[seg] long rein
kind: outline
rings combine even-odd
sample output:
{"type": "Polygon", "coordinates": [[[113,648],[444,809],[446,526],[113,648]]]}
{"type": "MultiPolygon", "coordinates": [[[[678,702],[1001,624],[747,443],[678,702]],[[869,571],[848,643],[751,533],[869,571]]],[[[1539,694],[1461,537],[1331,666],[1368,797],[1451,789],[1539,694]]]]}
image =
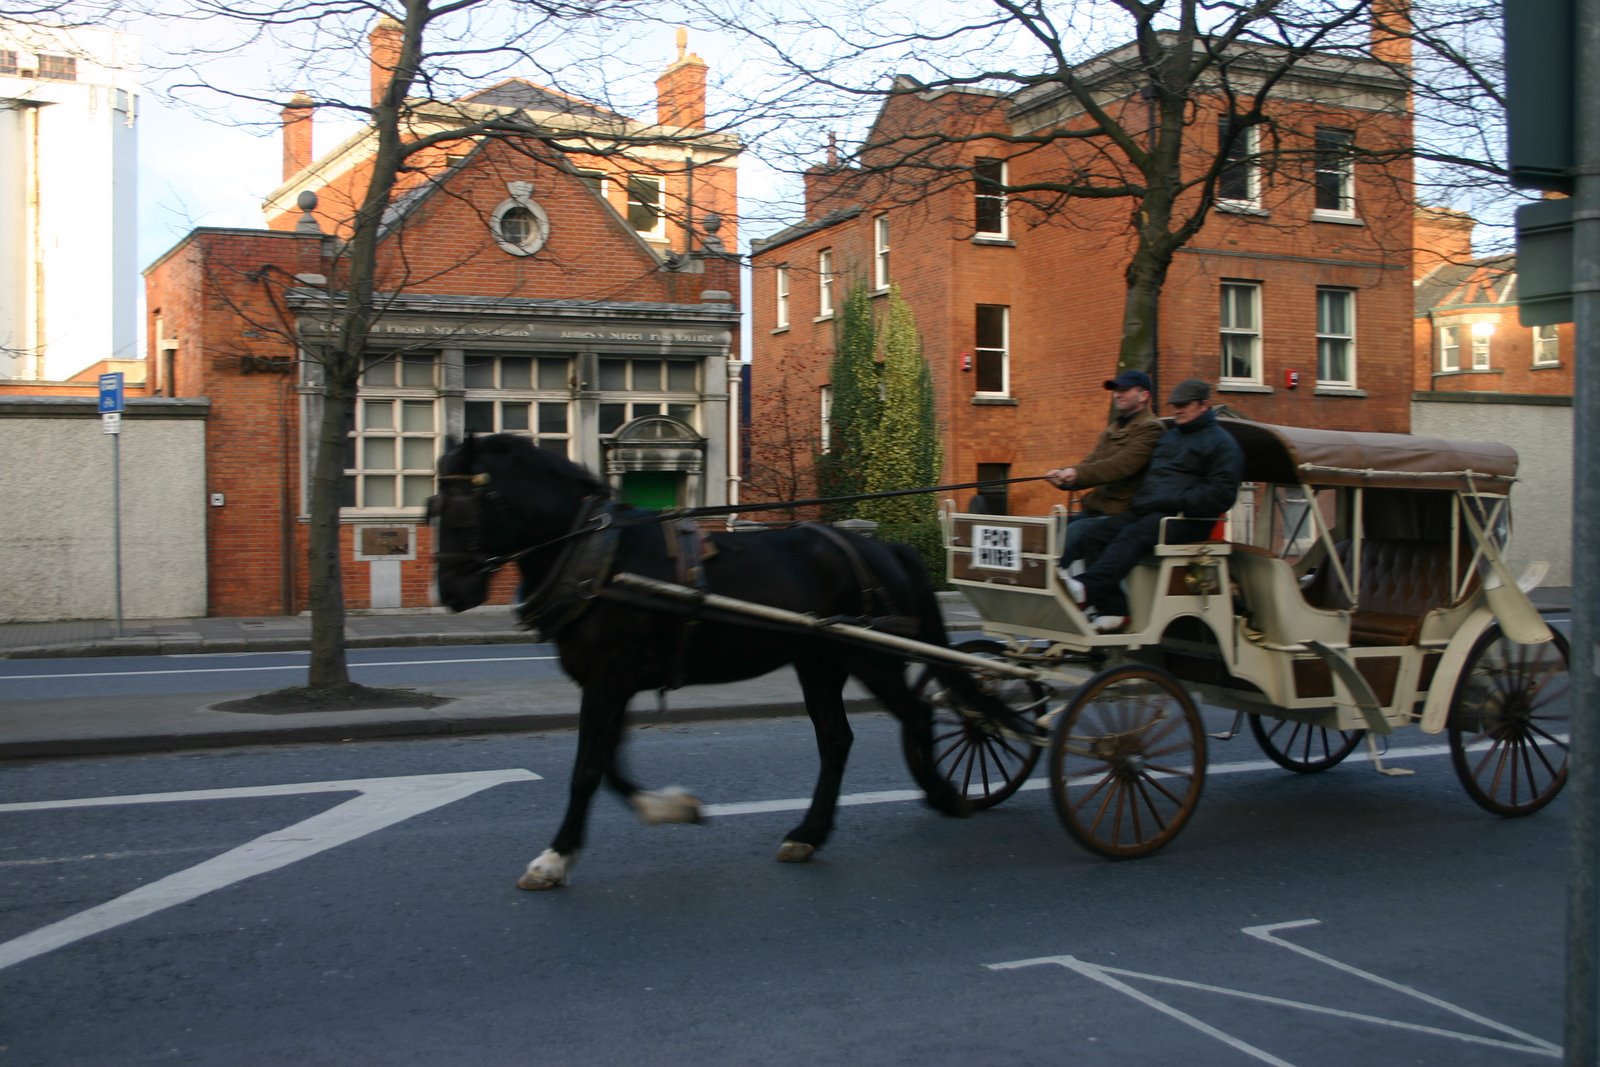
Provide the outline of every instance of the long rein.
{"type": "MultiPolygon", "coordinates": [[[[610,502],[598,497],[586,498],[575,519],[573,529],[558,537],[500,556],[487,557],[482,561],[480,573],[491,572],[534,553],[612,527],[640,526],[755,511],[792,510],[804,507],[855,502],[987,487],[1042,480],[1045,476],[1035,475],[878,492],[752,504],[723,505],[688,509],[675,508],[658,511],[645,511],[619,519],[613,507],[595,508],[610,502]]],[[[477,491],[487,484],[487,475],[440,475],[439,480],[466,480],[477,491]]]]}

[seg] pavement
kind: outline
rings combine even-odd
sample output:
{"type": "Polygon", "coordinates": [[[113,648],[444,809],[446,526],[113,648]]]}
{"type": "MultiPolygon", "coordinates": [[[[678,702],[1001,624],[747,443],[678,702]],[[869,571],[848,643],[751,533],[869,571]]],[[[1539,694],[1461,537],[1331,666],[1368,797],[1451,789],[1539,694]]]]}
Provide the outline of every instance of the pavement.
{"type": "MultiPolygon", "coordinates": [[[[570,729],[576,726],[580,691],[563,677],[515,685],[505,682],[453,682],[429,687],[426,693],[448,699],[440,705],[285,712],[252,712],[220,709],[217,704],[253,693],[133,695],[121,698],[5,700],[4,681],[32,671],[19,662],[0,667],[0,759],[46,758],[296,742],[321,742],[408,736],[570,729]]],[[[309,616],[115,621],[104,620],[0,624],[0,658],[15,660],[79,657],[162,656],[307,650],[310,646],[309,616]]],[[[535,645],[529,634],[514,627],[509,610],[501,605],[455,614],[439,610],[351,613],[345,626],[349,649],[467,645],[535,645]]],[[[691,686],[660,696],[641,694],[632,704],[633,721],[658,724],[797,714],[803,701],[792,672],[785,669],[751,681],[719,686],[691,686]]],[[[958,593],[939,594],[951,632],[980,630],[982,621],[958,593]]],[[[1570,589],[1538,589],[1529,596],[1545,612],[1570,611],[1570,589]]],[[[864,691],[854,687],[845,694],[853,705],[872,705],[864,691]]]]}

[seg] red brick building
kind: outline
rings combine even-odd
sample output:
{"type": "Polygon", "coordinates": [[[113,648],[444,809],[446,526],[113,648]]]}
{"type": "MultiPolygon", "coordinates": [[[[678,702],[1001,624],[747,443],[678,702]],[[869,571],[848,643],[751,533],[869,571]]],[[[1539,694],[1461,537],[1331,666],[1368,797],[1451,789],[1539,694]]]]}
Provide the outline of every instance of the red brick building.
{"type": "MultiPolygon", "coordinates": [[[[931,185],[915,196],[916,173],[881,175],[824,165],[807,175],[805,221],[753,244],[753,425],[766,444],[816,441],[826,407],[835,308],[848,284],[861,279],[880,298],[896,286],[914,310],[935,385],[949,483],[1035,474],[1085,455],[1105,423],[1109,404],[1100,384],[1115,371],[1123,328],[1126,269],[1133,252],[1129,200],[1074,200],[1068,212],[1040,213],[994,192],[988,181],[1016,187],[1072,171],[1074,153],[1096,150],[1082,141],[1018,154],[983,134],[1018,134],[1083,121],[1061,94],[1005,96],[953,91],[896,94],[885,107],[871,140],[881,141],[886,130],[944,133],[971,180],[931,185]]],[[[1216,382],[1221,401],[1249,418],[1300,425],[1404,432],[1409,427],[1412,207],[1409,163],[1370,163],[1368,153],[1410,145],[1411,123],[1405,84],[1390,64],[1405,59],[1392,37],[1373,34],[1381,59],[1306,60],[1273,90],[1269,131],[1256,128],[1205,226],[1177,256],[1166,279],[1156,324],[1158,389],[1192,376],[1216,382]],[[1274,165],[1268,138],[1285,152],[1274,165]]],[[[1206,100],[1190,131],[1192,175],[1221,144],[1220,114],[1206,100]]],[[[1004,505],[1014,513],[1038,513],[1065,498],[1040,481],[1012,486],[1004,505]]],[[[1138,54],[1131,45],[1085,63],[1085,73],[1132,65],[1138,54]]],[[[1132,95],[1105,104],[1135,126],[1145,105],[1132,95]]]]}
{"type": "MultiPolygon", "coordinates": [[[[597,146],[592,156],[555,150],[544,140],[456,139],[414,158],[386,212],[379,252],[380,318],[374,329],[344,459],[345,592],[351,609],[430,605],[430,533],[422,512],[445,439],[475,432],[516,432],[603,472],[630,498],[649,504],[716,504],[726,500],[730,466],[730,354],[739,322],[737,265],[721,250],[733,244],[738,140],[705,129],[705,63],[682,48],[659,80],[656,122],[642,123],[516,78],[449,103],[411,101],[411,131],[418,136],[513,112],[597,146]]],[[[306,605],[304,554],[312,441],[323,401],[318,350],[336,342],[330,306],[338,301],[351,216],[370,175],[375,141],[368,130],[318,158],[311,152],[312,101],[298,96],[284,112],[284,184],[266,202],[266,230],[197,228],[146,270],[151,391],[160,396],[206,396],[212,403],[207,435],[210,613],[232,615],[292,613],[306,605]]],[[[371,32],[374,93],[386,86],[399,27],[385,18],[371,32]]]]}

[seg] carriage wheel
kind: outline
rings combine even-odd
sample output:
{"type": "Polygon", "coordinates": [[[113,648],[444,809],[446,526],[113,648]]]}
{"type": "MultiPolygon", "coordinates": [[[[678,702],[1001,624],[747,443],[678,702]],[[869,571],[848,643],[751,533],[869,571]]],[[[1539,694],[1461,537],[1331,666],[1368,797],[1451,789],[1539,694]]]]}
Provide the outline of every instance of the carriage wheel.
{"type": "Polygon", "coordinates": [[[1360,745],[1366,734],[1364,729],[1334,730],[1285,719],[1273,718],[1269,720],[1252,712],[1248,717],[1251,731],[1262,750],[1273,761],[1286,769],[1300,773],[1315,773],[1331,768],[1343,760],[1360,745]]]}
{"type": "Polygon", "coordinates": [[[1552,629],[1553,641],[1537,644],[1520,644],[1505,636],[1496,623],[1477,640],[1455,689],[1448,724],[1449,745],[1455,770],[1469,796],[1484,809],[1505,816],[1529,815],[1551,802],[1567,779],[1569,703],[1567,638],[1552,629]]]}
{"type": "Polygon", "coordinates": [[[1145,666],[1123,665],[1104,670],[1085,683],[1058,717],[1051,740],[1050,781],[1057,812],[1070,834],[1089,850],[1114,859],[1148,855],[1165,845],[1180,832],[1198,803],[1204,778],[1206,755],[1204,727],[1196,706],[1180,685],[1163,671],[1145,666]]]}
{"type": "MultiPolygon", "coordinates": [[[[976,717],[953,702],[931,668],[923,668],[913,685],[916,692],[931,704],[934,712],[932,749],[935,769],[961,792],[972,809],[980,810],[992,807],[1013,795],[1032,774],[1040,755],[1040,746],[1001,732],[988,720],[976,717]]],[[[1041,712],[1046,693],[1044,686],[1031,681],[973,670],[973,677],[987,693],[1031,719],[1041,712]]],[[[990,639],[970,639],[951,646],[958,651],[987,658],[1004,659],[1004,644],[990,639]]],[[[909,744],[903,745],[907,761],[914,769],[918,755],[909,744]]]]}

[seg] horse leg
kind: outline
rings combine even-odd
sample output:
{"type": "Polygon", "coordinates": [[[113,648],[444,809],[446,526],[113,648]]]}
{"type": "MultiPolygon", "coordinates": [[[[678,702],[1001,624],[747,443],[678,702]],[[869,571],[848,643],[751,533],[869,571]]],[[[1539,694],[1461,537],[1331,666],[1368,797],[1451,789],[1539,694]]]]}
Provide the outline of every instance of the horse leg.
{"type": "Polygon", "coordinates": [[[702,821],[702,809],[700,800],[680,787],[671,786],[656,790],[642,790],[622,769],[622,739],[620,735],[604,773],[606,784],[632,807],[642,823],[649,825],[677,823],[698,823],[702,821]]]}
{"type": "Polygon", "coordinates": [[[577,852],[583,846],[587,817],[593,796],[608,768],[613,765],[620,740],[625,708],[631,694],[614,692],[597,686],[585,686],[580,707],[579,740],[569,787],[569,804],[563,820],[549,848],[532,861],[517,883],[519,888],[533,890],[556,888],[565,883],[577,852]]]}
{"type": "Polygon", "coordinates": [[[847,672],[822,661],[796,662],[796,669],[809,716],[813,723],[820,759],[819,774],[810,806],[803,821],[786,835],[777,856],[779,862],[805,862],[823,845],[832,830],[845,767],[854,737],[847,720],[842,694],[847,672]]]}
{"type": "Polygon", "coordinates": [[[858,670],[855,675],[881,705],[899,721],[904,739],[916,756],[910,763],[914,780],[924,790],[929,806],[947,816],[964,817],[970,813],[970,807],[958,789],[934,768],[933,745],[933,712],[926,702],[915,694],[906,682],[903,665],[895,663],[881,668],[858,670]]]}

